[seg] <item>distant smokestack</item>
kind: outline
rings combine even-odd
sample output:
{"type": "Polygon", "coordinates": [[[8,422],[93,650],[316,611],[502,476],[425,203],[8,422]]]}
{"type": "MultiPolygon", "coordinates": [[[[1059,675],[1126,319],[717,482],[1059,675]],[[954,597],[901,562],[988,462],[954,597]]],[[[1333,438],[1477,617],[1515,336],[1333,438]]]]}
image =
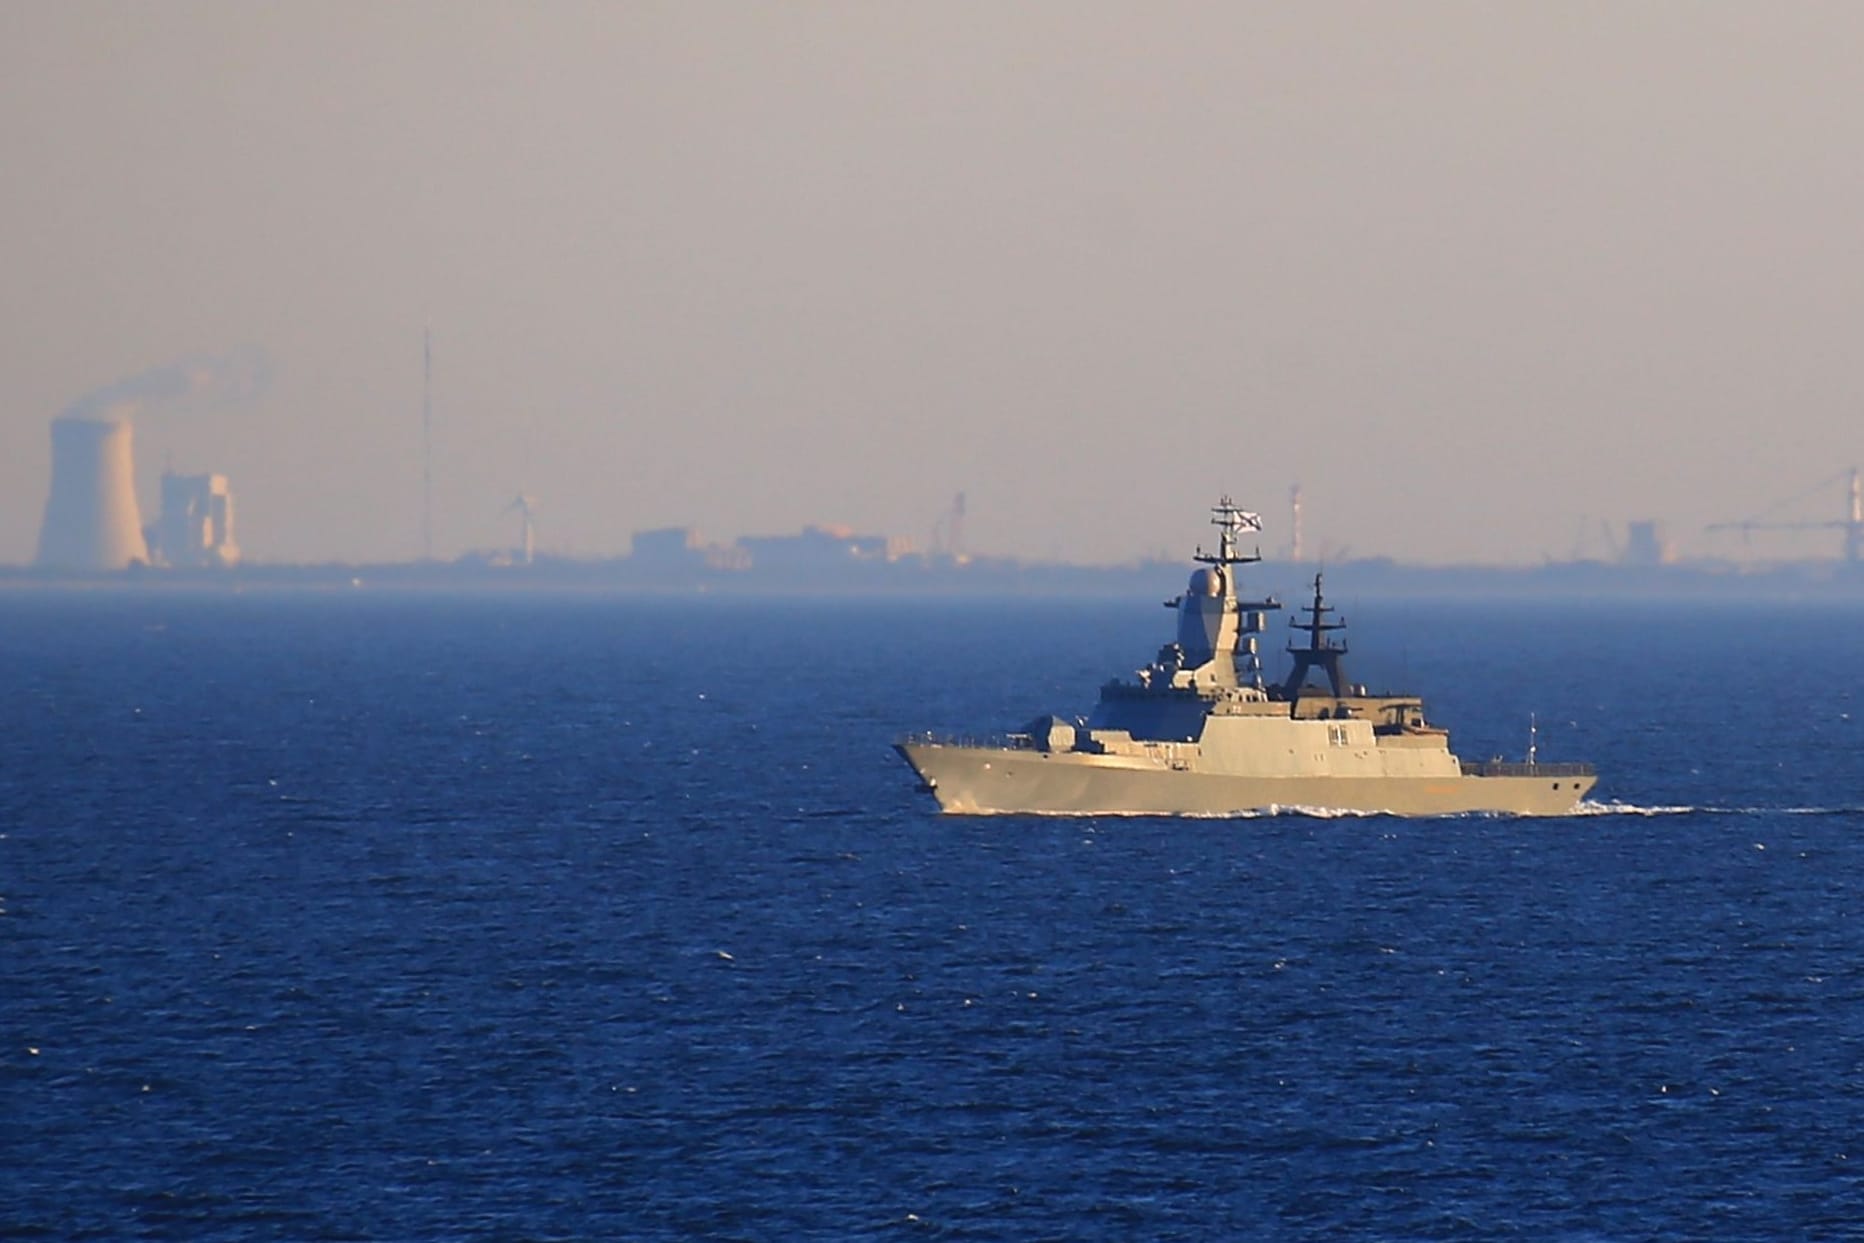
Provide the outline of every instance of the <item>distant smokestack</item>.
{"type": "Polygon", "coordinates": [[[1295,483],[1290,490],[1291,528],[1290,561],[1298,563],[1303,560],[1303,502],[1301,484],[1295,483]]]}
{"type": "Polygon", "coordinates": [[[119,570],[148,558],[134,486],[131,423],[125,418],[63,418],[51,422],[52,477],[35,564],[45,568],[98,571],[119,570]]]}

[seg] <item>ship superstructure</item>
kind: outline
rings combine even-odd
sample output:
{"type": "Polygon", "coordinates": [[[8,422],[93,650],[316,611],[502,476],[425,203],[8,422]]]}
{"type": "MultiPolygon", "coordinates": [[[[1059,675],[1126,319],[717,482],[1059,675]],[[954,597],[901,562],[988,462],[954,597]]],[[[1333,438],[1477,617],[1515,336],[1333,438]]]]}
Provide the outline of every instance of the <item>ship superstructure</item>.
{"type": "Polygon", "coordinates": [[[1315,575],[1312,600],[1294,627],[1306,642],[1290,642],[1291,671],[1280,684],[1265,684],[1259,647],[1275,599],[1246,600],[1239,594],[1238,570],[1261,557],[1241,550],[1240,536],[1261,530],[1261,520],[1224,497],[1211,513],[1220,535],[1215,553],[1199,552],[1185,593],[1165,603],[1177,613],[1177,635],[1146,667],[1104,686],[1092,714],[1080,725],[1046,716],[994,746],[924,737],[896,745],[943,810],[954,813],[1184,814],[1221,815],[1280,809],[1428,815],[1481,812],[1551,815],[1571,812],[1597,779],[1589,764],[1464,762],[1450,751],[1447,731],[1428,723],[1421,698],[1406,694],[1373,694],[1346,676],[1344,622],[1324,600],[1321,575],[1315,575]]]}

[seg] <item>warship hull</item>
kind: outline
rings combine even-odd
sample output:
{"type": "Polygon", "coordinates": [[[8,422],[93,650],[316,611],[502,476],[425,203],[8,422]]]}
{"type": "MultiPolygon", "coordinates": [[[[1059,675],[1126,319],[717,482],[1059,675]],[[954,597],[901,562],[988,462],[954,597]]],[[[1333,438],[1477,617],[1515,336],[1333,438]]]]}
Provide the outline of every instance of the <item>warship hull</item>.
{"type": "Polygon", "coordinates": [[[1597,781],[1590,764],[1538,764],[1537,733],[1531,714],[1526,763],[1462,760],[1450,750],[1448,731],[1427,721],[1421,697],[1369,689],[1345,676],[1344,618],[1324,602],[1321,574],[1314,576],[1312,602],[1290,626],[1307,640],[1288,644],[1292,670],[1274,687],[1264,681],[1258,646],[1268,612],[1281,607],[1272,597],[1247,601],[1237,592],[1237,571],[1261,558],[1240,550],[1239,535],[1262,529],[1258,516],[1239,509],[1226,495],[1211,511],[1221,539],[1215,553],[1201,550],[1184,593],[1166,604],[1177,614],[1177,636],[1130,679],[1106,682],[1091,716],[1071,722],[1052,715],[1033,719],[1023,731],[985,740],[917,735],[895,745],[944,813],[1009,814],[1231,816],[1279,810],[1421,817],[1476,813],[1552,816],[1572,813],[1597,781]]]}
{"type": "Polygon", "coordinates": [[[930,741],[897,743],[897,749],[947,814],[1115,814],[1224,816],[1277,810],[1377,814],[1423,817],[1476,813],[1552,816],[1571,814],[1597,779],[1591,774],[1561,771],[1561,766],[1510,765],[1511,772],[1494,775],[1320,775],[1255,776],[1196,770],[1149,758],[978,746],[930,741]]]}

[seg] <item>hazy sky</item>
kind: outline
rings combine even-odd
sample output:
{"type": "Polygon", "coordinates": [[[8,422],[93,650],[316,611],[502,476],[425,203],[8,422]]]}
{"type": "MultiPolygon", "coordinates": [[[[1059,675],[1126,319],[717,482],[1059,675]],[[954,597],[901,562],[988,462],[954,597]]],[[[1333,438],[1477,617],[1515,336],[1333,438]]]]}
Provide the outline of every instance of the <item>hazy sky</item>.
{"type": "MultiPolygon", "coordinates": [[[[239,407],[149,413],[136,431],[145,519],[162,465],[231,475],[248,556],[269,560],[408,558],[420,552],[421,332],[435,335],[435,541],[440,555],[516,540],[510,497],[532,495],[543,549],[613,555],[638,527],[692,523],[718,535],[783,532],[817,520],[924,538],[956,489],[968,491],[974,549],[1105,561],[1186,548],[1223,490],[1265,512],[1265,548],[1286,540],[1288,485],[1304,485],[1309,548],[1434,560],[1566,557],[1604,519],[1656,516],[1693,547],[1704,522],[1750,515],[1864,457],[1864,11],[1857,3],[897,3],[12,3],[0,6],[0,386],[0,562],[30,559],[48,486],[49,419],[95,388],[183,356],[259,345],[276,371],[262,400],[239,407]]],[[[1837,517],[1837,489],[1793,516],[1837,517]]]]}

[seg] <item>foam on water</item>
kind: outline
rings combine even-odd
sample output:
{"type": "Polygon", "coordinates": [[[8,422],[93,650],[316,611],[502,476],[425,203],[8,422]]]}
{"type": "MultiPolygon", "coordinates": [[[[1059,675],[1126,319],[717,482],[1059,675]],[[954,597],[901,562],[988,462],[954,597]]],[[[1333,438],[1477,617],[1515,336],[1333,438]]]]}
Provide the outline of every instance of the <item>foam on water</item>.
{"type": "Polygon", "coordinates": [[[1780,816],[1847,816],[1864,815],[1864,806],[1796,806],[1774,807],[1763,806],[1663,805],[1645,806],[1627,802],[1586,800],[1581,802],[1570,814],[1580,816],[1629,816],[1652,817],[1700,815],[1707,816],[1763,817],[1780,816]]]}

